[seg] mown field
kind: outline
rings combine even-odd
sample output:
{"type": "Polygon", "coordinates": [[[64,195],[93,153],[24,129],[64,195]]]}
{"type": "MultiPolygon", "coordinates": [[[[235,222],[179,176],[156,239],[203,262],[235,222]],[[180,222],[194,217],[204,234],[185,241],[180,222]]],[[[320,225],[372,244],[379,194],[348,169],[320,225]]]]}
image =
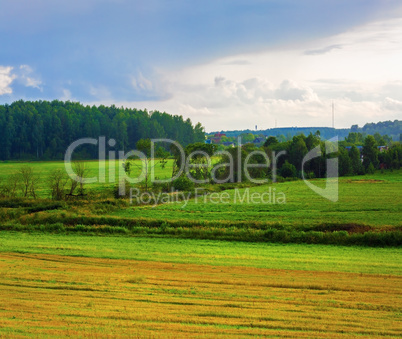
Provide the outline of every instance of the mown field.
{"type": "Polygon", "coordinates": [[[284,245],[198,240],[116,237],[98,237],[0,232],[0,337],[59,337],[63,336],[82,337],[189,337],[293,337],[348,338],[354,336],[365,338],[379,337],[400,337],[402,333],[401,317],[402,281],[401,252],[395,248],[372,248],[289,244],[284,245]]]}

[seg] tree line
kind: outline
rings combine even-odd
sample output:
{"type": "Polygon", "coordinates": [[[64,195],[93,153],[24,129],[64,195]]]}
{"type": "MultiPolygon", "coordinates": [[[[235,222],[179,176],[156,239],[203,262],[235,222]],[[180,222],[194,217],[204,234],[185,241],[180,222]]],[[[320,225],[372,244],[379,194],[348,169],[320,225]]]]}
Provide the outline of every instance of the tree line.
{"type": "MultiPolygon", "coordinates": [[[[303,134],[294,136],[291,140],[281,142],[277,137],[270,136],[260,148],[253,143],[248,143],[236,147],[226,148],[226,152],[230,153],[230,158],[234,159],[234,181],[245,176],[245,161],[248,157],[248,164],[267,164],[265,154],[271,161],[269,168],[259,167],[252,168],[250,172],[253,178],[271,178],[275,176],[278,181],[284,178],[324,178],[327,173],[327,159],[338,158],[339,176],[370,174],[379,169],[399,169],[402,165],[402,146],[400,142],[391,142],[391,138],[386,135],[382,136],[377,133],[373,136],[369,135],[364,137],[361,133],[351,132],[344,141],[340,141],[337,145],[331,144],[327,147],[326,142],[322,140],[318,130],[315,134],[311,133],[307,136],[303,134]],[[306,154],[317,148],[321,154],[302,164],[306,154]],[[276,159],[273,165],[272,159],[276,159]]],[[[222,165],[215,174],[220,179],[227,178],[230,168],[224,164],[228,163],[229,156],[223,156],[218,163],[222,165]]]]}
{"type": "MultiPolygon", "coordinates": [[[[289,178],[323,178],[327,176],[327,161],[335,157],[338,161],[338,176],[373,174],[378,169],[398,170],[402,165],[402,145],[398,142],[385,143],[383,139],[390,140],[389,136],[371,135],[364,137],[359,133],[351,132],[344,142],[333,143],[322,140],[318,131],[314,134],[310,133],[307,137],[303,134],[295,136],[290,140],[282,142],[273,136],[269,137],[261,147],[253,143],[246,143],[240,146],[228,147],[222,152],[217,152],[219,148],[216,144],[195,143],[187,145],[184,150],[184,157],[172,147],[170,151],[174,158],[172,176],[173,178],[183,163],[189,163],[188,173],[184,171],[181,176],[171,183],[174,188],[180,190],[191,190],[196,185],[238,182],[251,179],[265,179],[279,181],[289,178]],[[312,157],[310,161],[304,161],[307,154],[318,149],[317,156],[312,157]],[[213,157],[214,164],[210,163],[213,157]]],[[[142,149],[139,144],[141,140],[137,145],[137,149],[142,149]]],[[[165,187],[170,189],[170,184],[165,187]]]]}
{"type": "Polygon", "coordinates": [[[370,135],[363,137],[362,133],[351,132],[345,140],[338,143],[338,149],[327,149],[324,141],[321,140],[319,132],[315,134],[310,133],[307,137],[303,135],[294,136],[291,141],[280,142],[274,137],[269,137],[266,141],[263,147],[267,153],[284,151],[287,153],[278,159],[278,173],[283,177],[301,177],[303,170],[305,177],[316,178],[325,177],[326,173],[326,160],[333,158],[338,158],[339,176],[354,175],[362,175],[368,173],[372,173],[378,169],[399,169],[402,165],[402,147],[400,142],[391,142],[387,135],[381,137],[377,132],[374,136],[370,135]],[[306,163],[304,168],[301,167],[303,160],[307,153],[319,146],[321,155],[312,159],[306,163]],[[388,145],[382,149],[378,147],[388,145]]]}
{"type": "MultiPolygon", "coordinates": [[[[217,145],[198,142],[187,145],[184,150],[184,157],[174,145],[169,152],[160,147],[155,154],[158,158],[154,165],[151,161],[150,154],[152,143],[150,139],[140,139],[135,147],[147,155],[144,180],[139,185],[146,191],[157,189],[168,192],[172,189],[182,191],[192,191],[194,187],[209,184],[235,183],[247,179],[246,170],[252,179],[265,179],[279,181],[289,178],[316,178],[325,177],[327,172],[327,160],[331,158],[338,158],[339,176],[371,174],[377,169],[386,169],[390,170],[399,169],[402,165],[402,145],[398,142],[392,143],[387,149],[379,150],[377,146],[383,146],[371,134],[365,138],[362,146],[350,145],[350,142],[342,141],[338,145],[332,144],[333,148],[320,139],[319,134],[311,134],[307,136],[301,135],[295,136],[291,141],[279,142],[276,137],[270,136],[261,148],[251,143],[235,147],[227,148],[225,152],[217,153],[217,145]],[[166,184],[156,185],[149,181],[150,166],[165,166],[167,157],[173,157],[173,162],[171,176],[176,179],[166,184]],[[303,160],[307,154],[315,148],[320,148],[320,155],[303,164],[303,160]],[[183,163],[188,163],[189,171],[176,176],[183,163]],[[265,166],[253,166],[249,169],[249,164],[265,166]],[[267,158],[271,161],[267,166],[267,158]],[[271,160],[275,159],[275,166],[271,160]],[[212,165],[211,158],[215,159],[212,165]]],[[[43,181],[50,192],[51,198],[55,200],[63,200],[75,196],[85,196],[84,183],[80,178],[88,177],[88,169],[83,161],[75,161],[72,166],[77,179],[68,177],[64,169],[58,169],[51,172],[45,179],[27,165],[23,165],[15,172],[0,182],[0,197],[7,198],[19,197],[36,199],[38,187],[43,187],[43,181]]],[[[126,173],[130,174],[132,166],[144,166],[130,158],[122,164],[126,173]]],[[[114,197],[127,197],[129,190],[125,189],[124,193],[120,195],[120,183],[114,189],[114,197]]],[[[355,138],[351,133],[347,139],[355,138]]]]}
{"type": "MultiPolygon", "coordinates": [[[[107,141],[112,138],[116,140],[116,150],[124,150],[135,149],[135,145],[140,139],[151,138],[166,138],[174,140],[184,145],[205,140],[205,134],[204,129],[200,123],[193,125],[190,119],[185,119],[181,116],[168,114],[164,112],[141,110],[126,108],[118,108],[114,105],[108,106],[85,106],[78,102],[62,101],[25,101],[21,100],[10,104],[0,105],[0,160],[62,160],[68,146],[74,141],[84,137],[93,138],[105,136],[107,141]]],[[[80,147],[79,156],[83,159],[92,159],[98,157],[98,150],[94,147],[80,147]]]]}
{"type": "MultiPolygon", "coordinates": [[[[351,128],[341,128],[319,127],[290,127],[272,128],[264,130],[251,130],[249,129],[245,130],[219,131],[228,137],[221,141],[231,141],[236,142],[237,137],[241,136],[243,141],[245,136],[250,134],[255,137],[269,135],[276,136],[279,141],[290,141],[294,136],[302,134],[307,135],[314,133],[318,130],[320,133],[321,139],[329,139],[336,136],[340,139],[346,138],[350,132],[359,133],[364,137],[368,135],[374,135],[377,133],[381,135],[387,135],[394,141],[402,141],[402,120],[395,120],[393,121],[384,121],[376,123],[366,123],[362,128],[357,125],[352,125],[351,128]]],[[[216,132],[212,132],[208,134],[212,138],[216,132]]]]}

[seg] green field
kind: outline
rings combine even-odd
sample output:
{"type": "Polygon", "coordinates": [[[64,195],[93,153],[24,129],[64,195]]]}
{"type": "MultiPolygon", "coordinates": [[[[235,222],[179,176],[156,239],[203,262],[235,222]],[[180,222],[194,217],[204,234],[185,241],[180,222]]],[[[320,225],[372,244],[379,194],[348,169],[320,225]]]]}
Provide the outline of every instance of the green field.
{"type": "MultiPolygon", "coordinates": [[[[38,193],[41,198],[50,198],[50,188],[48,187],[47,180],[51,172],[57,169],[65,170],[65,165],[63,161],[35,162],[6,162],[0,162],[0,182],[7,180],[7,177],[17,172],[21,167],[26,166],[32,167],[35,173],[39,174],[41,179],[38,188],[38,193]]],[[[88,172],[87,177],[99,177],[99,168],[104,168],[105,174],[104,182],[98,182],[87,185],[88,189],[92,192],[100,192],[106,189],[110,189],[119,183],[119,171],[123,171],[122,162],[116,161],[101,161],[95,160],[93,161],[83,161],[88,172]],[[115,175],[110,175],[110,171],[114,171],[115,175]]],[[[172,159],[168,159],[164,169],[157,163],[153,168],[156,177],[161,179],[170,178],[171,176],[173,160],[172,159]]],[[[132,173],[130,173],[130,177],[135,178],[140,176],[141,171],[139,159],[132,168],[132,173]]]]}
{"type": "MultiPolygon", "coordinates": [[[[187,202],[180,202],[168,204],[151,204],[142,207],[136,206],[132,208],[121,208],[109,215],[127,218],[140,218],[155,219],[167,221],[176,220],[227,222],[245,221],[246,220],[268,224],[276,224],[297,226],[316,226],[324,223],[347,224],[356,224],[383,228],[401,226],[402,171],[388,171],[372,175],[340,178],[339,189],[339,201],[335,203],[329,201],[313,192],[301,181],[279,183],[237,190],[226,190],[228,203],[220,204],[215,202],[219,200],[214,192],[224,190],[226,185],[211,185],[207,188],[207,192],[215,194],[215,198],[209,195],[198,199],[191,199],[187,202]],[[269,192],[272,199],[270,203],[253,202],[249,197],[254,193],[260,194],[269,192]],[[282,195],[286,200],[286,204],[279,204],[274,200],[282,195]]],[[[50,197],[50,190],[47,186],[47,176],[55,169],[64,167],[64,162],[34,162],[28,164],[41,176],[41,180],[38,191],[41,198],[46,198],[50,197]]],[[[105,165],[106,182],[89,184],[86,187],[87,192],[107,198],[113,196],[112,190],[117,184],[120,164],[116,160],[114,164],[115,172],[115,179],[110,182],[109,177],[109,163],[105,165]]],[[[27,164],[17,163],[0,163],[0,183],[7,180],[7,176],[18,171],[20,167],[27,164]]],[[[172,160],[168,160],[166,167],[162,169],[159,165],[155,165],[155,176],[161,179],[167,178],[171,175],[172,167],[172,160]]],[[[89,161],[85,163],[89,171],[89,177],[98,175],[99,163],[95,161],[89,161]]],[[[324,187],[326,182],[323,178],[309,181],[320,187],[324,187]]],[[[137,167],[133,167],[132,177],[136,177],[140,171],[137,167]]]]}
{"type": "Polygon", "coordinates": [[[79,235],[69,235],[33,234],[5,232],[0,235],[1,252],[14,252],[30,254],[45,254],[112,259],[132,259],[144,261],[160,261],[171,263],[202,264],[216,266],[239,266],[275,269],[349,272],[371,274],[391,274],[402,275],[402,268],[401,264],[402,256],[400,249],[394,248],[371,248],[294,244],[270,244],[235,242],[203,240],[113,236],[103,237],[91,237],[79,235]],[[359,257],[359,264],[355,259],[359,257]]]}
{"type": "MultiPolygon", "coordinates": [[[[339,198],[337,202],[332,202],[313,192],[302,180],[255,186],[245,183],[240,184],[208,185],[200,189],[196,196],[190,192],[168,193],[156,191],[136,196],[135,190],[133,199],[115,199],[113,192],[114,183],[95,183],[86,185],[87,196],[74,198],[64,202],[55,202],[40,199],[10,200],[6,199],[0,200],[0,228],[6,230],[102,233],[115,233],[135,235],[232,240],[358,245],[393,246],[402,244],[402,212],[402,178],[401,171],[386,171],[369,176],[343,177],[339,179],[339,198]],[[252,198],[265,195],[264,200],[252,198]]],[[[63,163],[45,163],[32,163],[35,170],[44,178],[52,169],[62,167],[63,163]]],[[[3,178],[19,168],[21,164],[1,163],[0,167],[3,178]]],[[[159,177],[169,176],[171,163],[165,168],[156,167],[159,171],[159,177]]],[[[46,180],[41,180],[42,197],[49,195],[46,185],[46,180]]],[[[325,179],[316,179],[309,182],[320,187],[325,187],[325,179]]],[[[96,161],[87,163],[94,173],[98,165],[96,161]]]]}
{"type": "MultiPolygon", "coordinates": [[[[184,219],[194,221],[240,221],[244,220],[259,221],[271,224],[279,223],[285,225],[299,226],[318,225],[325,223],[350,223],[363,224],[378,227],[401,226],[402,177],[400,173],[391,175],[377,176],[373,179],[369,177],[359,177],[341,178],[339,186],[339,201],[335,203],[327,200],[309,189],[302,181],[279,183],[271,185],[265,185],[237,191],[231,190],[225,191],[228,195],[227,203],[214,203],[218,198],[208,196],[192,199],[187,203],[181,201],[173,204],[164,204],[130,208],[117,211],[114,215],[131,218],[156,218],[166,220],[184,219]],[[258,201],[254,203],[249,197],[254,193],[268,193],[271,192],[272,202],[265,204],[258,201]],[[273,197],[274,191],[277,198],[281,191],[286,198],[286,204],[276,203],[273,197]]],[[[310,181],[322,185],[323,179],[310,181]]]]}
{"type": "MultiPolygon", "coordinates": [[[[86,196],[60,201],[51,201],[45,178],[53,169],[64,167],[60,162],[29,163],[41,177],[39,199],[9,198],[0,199],[0,337],[88,337],[227,337],[298,337],[345,338],[398,337],[402,335],[401,317],[402,241],[402,171],[387,171],[370,176],[346,177],[339,179],[339,201],[331,202],[316,194],[301,181],[284,182],[257,186],[248,184],[206,185],[199,196],[168,193],[170,203],[158,203],[158,190],[148,194],[149,203],[113,198],[113,183],[86,185],[86,196]],[[251,198],[264,193],[272,196],[270,203],[251,198]],[[286,197],[279,204],[273,194],[286,197]],[[218,203],[223,195],[225,203],[218,203]]],[[[17,171],[22,163],[0,163],[0,180],[17,171]]],[[[170,176],[171,163],[164,169],[156,168],[159,178],[170,176]]],[[[98,162],[87,162],[94,175],[97,170],[98,162]]],[[[310,182],[324,188],[325,181],[317,178],[310,182]]]]}

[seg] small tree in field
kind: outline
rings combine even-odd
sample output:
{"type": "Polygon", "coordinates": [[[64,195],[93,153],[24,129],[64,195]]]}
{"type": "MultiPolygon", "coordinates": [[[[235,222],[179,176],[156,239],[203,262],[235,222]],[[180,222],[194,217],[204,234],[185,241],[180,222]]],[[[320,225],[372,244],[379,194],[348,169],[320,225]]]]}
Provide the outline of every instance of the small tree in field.
{"type": "Polygon", "coordinates": [[[170,154],[161,147],[159,147],[155,150],[155,154],[152,154],[152,149],[154,146],[153,142],[149,139],[141,139],[136,143],[137,150],[142,152],[146,157],[145,159],[141,159],[140,163],[134,158],[128,158],[122,165],[125,172],[129,175],[134,167],[139,168],[145,173],[144,182],[145,191],[149,191],[149,178],[152,170],[155,166],[159,164],[163,169],[167,162],[166,158],[170,154]]]}
{"type": "Polygon", "coordinates": [[[68,177],[64,171],[60,169],[57,169],[52,172],[51,173],[48,179],[49,186],[51,190],[51,196],[53,200],[62,200],[64,197],[64,190],[66,185],[68,181],[68,177]]]}
{"type": "Polygon", "coordinates": [[[0,197],[6,197],[6,191],[5,186],[1,178],[0,181],[0,197]]]}
{"type": "Polygon", "coordinates": [[[70,186],[68,195],[73,196],[75,191],[78,186],[78,195],[84,195],[85,177],[89,174],[90,170],[87,167],[85,162],[79,161],[74,161],[72,167],[76,177],[70,178],[70,186]]]}
{"type": "Polygon", "coordinates": [[[20,186],[22,194],[23,197],[27,197],[32,196],[35,200],[36,196],[36,191],[40,178],[39,174],[34,173],[33,168],[29,166],[22,166],[19,171],[18,174],[20,178],[21,186],[20,186]]]}
{"type": "Polygon", "coordinates": [[[13,175],[8,176],[6,180],[0,186],[0,196],[7,197],[14,197],[17,195],[17,191],[19,188],[21,182],[20,179],[20,175],[17,173],[11,174],[13,175]]]}

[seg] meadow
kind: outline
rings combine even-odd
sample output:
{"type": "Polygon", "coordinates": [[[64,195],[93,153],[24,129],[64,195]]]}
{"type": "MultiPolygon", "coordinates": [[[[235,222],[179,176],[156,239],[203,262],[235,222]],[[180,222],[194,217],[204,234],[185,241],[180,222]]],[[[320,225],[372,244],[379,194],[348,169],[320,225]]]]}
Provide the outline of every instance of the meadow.
{"type": "Polygon", "coordinates": [[[401,252],[394,248],[368,248],[312,245],[277,245],[200,240],[112,237],[91,237],[79,235],[60,235],[1,232],[0,237],[0,336],[13,337],[29,336],[52,337],[68,336],[125,337],[246,337],[298,337],[345,338],[353,336],[387,338],[401,336],[401,252]]]}
{"type": "MultiPolygon", "coordinates": [[[[25,162],[18,162],[6,161],[4,162],[0,162],[0,182],[7,180],[7,177],[19,171],[22,167],[27,166],[31,167],[35,173],[40,175],[40,181],[38,185],[38,195],[42,198],[50,198],[50,189],[48,186],[47,180],[52,171],[59,169],[65,170],[65,166],[64,161],[47,161],[25,162]]],[[[87,186],[92,193],[100,193],[105,190],[112,188],[119,183],[119,171],[124,172],[122,165],[123,161],[111,161],[87,160],[83,162],[87,171],[87,177],[99,176],[99,168],[104,169],[105,173],[105,178],[104,182],[98,182],[92,183],[87,186]]],[[[173,159],[167,159],[167,163],[163,168],[157,163],[153,168],[156,177],[161,179],[170,178],[172,171],[173,159]]],[[[134,162],[135,164],[132,168],[132,172],[129,176],[133,178],[139,177],[141,173],[141,164],[139,160],[134,162]]]]}
{"type": "MultiPolygon", "coordinates": [[[[340,178],[339,189],[339,199],[336,203],[329,201],[312,191],[301,181],[286,182],[241,189],[224,191],[227,198],[221,202],[219,194],[202,196],[188,201],[181,201],[170,204],[149,205],[120,210],[114,215],[133,218],[137,217],[152,218],[158,218],[168,220],[184,219],[194,221],[213,221],[218,222],[247,220],[264,222],[268,224],[277,224],[290,225],[294,227],[325,224],[329,222],[343,224],[353,223],[384,228],[401,225],[402,176],[398,173],[391,175],[378,175],[374,177],[360,177],[340,178]],[[266,203],[257,199],[253,201],[251,197],[253,193],[261,194],[266,193],[266,203]]],[[[323,178],[310,181],[321,186],[324,182],[323,178]]]]}
{"type": "MultiPolygon", "coordinates": [[[[87,184],[85,196],[59,201],[50,200],[45,178],[53,169],[65,167],[61,162],[29,163],[40,176],[39,199],[13,198],[0,198],[0,337],[172,337],[294,337],[347,338],[356,336],[364,338],[380,338],[401,337],[402,293],[402,224],[402,171],[386,171],[364,176],[339,178],[339,200],[334,203],[316,194],[301,181],[270,183],[266,185],[234,184],[204,186],[201,195],[169,193],[172,203],[160,203],[155,197],[163,192],[155,190],[147,203],[126,198],[116,200],[112,192],[117,182],[87,184]],[[248,198],[254,195],[271,194],[271,202],[264,203],[248,198]],[[284,204],[276,200],[280,191],[286,199],[284,204]],[[219,203],[223,194],[226,198],[224,203],[219,203]]],[[[0,163],[0,182],[24,165],[20,163],[0,163]]],[[[171,162],[164,168],[156,167],[156,175],[162,178],[171,175],[171,162]]],[[[98,162],[87,162],[87,167],[96,175],[98,162]]],[[[313,179],[311,183],[324,188],[325,179],[313,179]]],[[[116,171],[122,165],[115,162],[116,171]]]]}
{"type": "MultiPolygon", "coordinates": [[[[62,162],[29,163],[42,178],[39,188],[41,199],[0,199],[0,229],[28,231],[99,233],[116,233],[129,235],[162,236],[187,238],[277,242],[380,246],[399,246],[402,242],[401,204],[402,198],[402,171],[383,171],[370,175],[339,178],[339,198],[337,202],[332,202],[315,193],[302,180],[282,182],[253,186],[248,183],[207,185],[194,192],[165,193],[157,190],[131,199],[114,199],[114,191],[118,181],[106,183],[95,183],[86,185],[86,196],[59,202],[49,200],[49,191],[45,178],[53,169],[65,167],[62,162]],[[265,195],[264,201],[252,198],[265,195]],[[167,198],[170,203],[163,203],[162,197],[167,198]]],[[[0,168],[3,181],[23,164],[17,163],[1,163],[0,168]]],[[[156,175],[160,178],[170,177],[172,160],[163,168],[155,167],[156,175]]],[[[99,163],[90,161],[85,164],[95,176],[99,163]]],[[[325,179],[311,179],[310,183],[325,188],[325,179]]],[[[116,174],[121,164],[114,164],[116,174]]],[[[139,174],[133,170],[132,176],[139,174]]]]}

